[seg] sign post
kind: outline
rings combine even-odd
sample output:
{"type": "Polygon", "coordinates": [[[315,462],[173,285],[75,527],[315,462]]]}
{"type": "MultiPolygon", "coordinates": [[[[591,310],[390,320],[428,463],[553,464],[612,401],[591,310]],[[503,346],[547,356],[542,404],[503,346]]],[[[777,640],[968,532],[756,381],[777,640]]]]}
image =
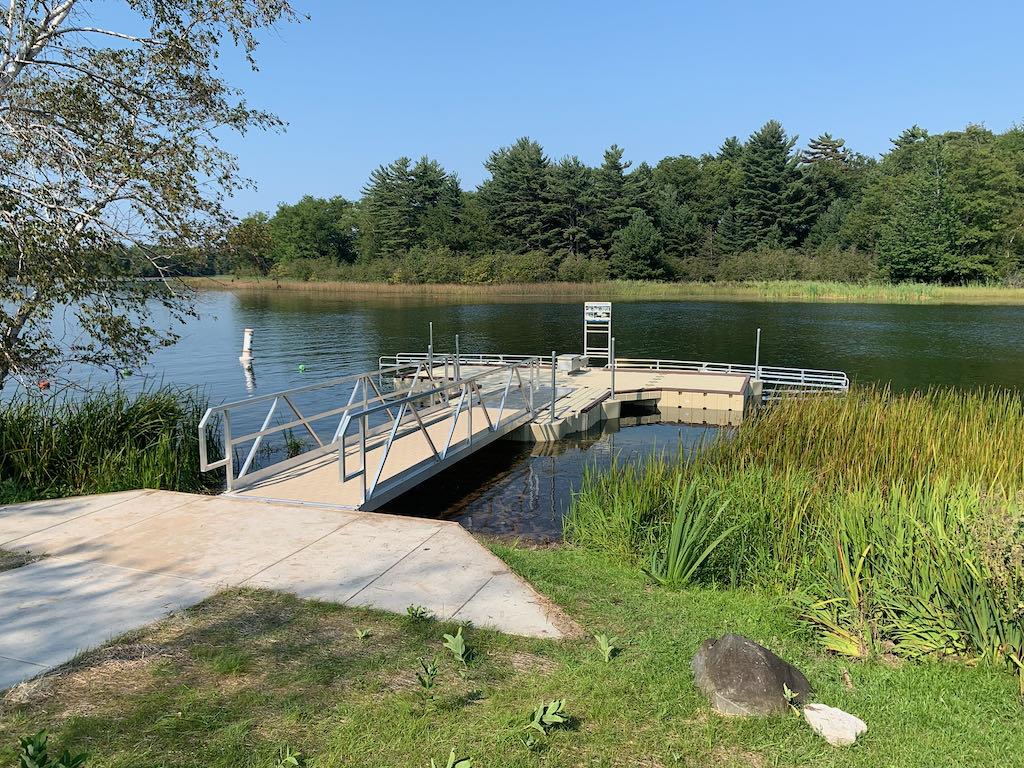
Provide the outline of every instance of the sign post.
{"type": "Polygon", "coordinates": [[[612,306],[610,302],[586,302],[584,306],[584,315],[583,354],[588,358],[587,365],[591,365],[590,358],[595,357],[605,360],[608,365],[611,361],[612,315],[612,306]]]}

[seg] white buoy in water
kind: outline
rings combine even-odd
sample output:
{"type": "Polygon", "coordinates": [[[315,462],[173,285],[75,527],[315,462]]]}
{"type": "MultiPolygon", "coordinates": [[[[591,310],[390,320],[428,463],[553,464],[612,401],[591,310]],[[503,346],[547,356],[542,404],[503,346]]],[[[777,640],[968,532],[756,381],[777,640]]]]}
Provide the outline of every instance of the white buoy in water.
{"type": "Polygon", "coordinates": [[[242,361],[247,361],[252,359],[252,345],[253,329],[247,327],[243,332],[243,340],[242,353],[239,359],[242,361]]]}

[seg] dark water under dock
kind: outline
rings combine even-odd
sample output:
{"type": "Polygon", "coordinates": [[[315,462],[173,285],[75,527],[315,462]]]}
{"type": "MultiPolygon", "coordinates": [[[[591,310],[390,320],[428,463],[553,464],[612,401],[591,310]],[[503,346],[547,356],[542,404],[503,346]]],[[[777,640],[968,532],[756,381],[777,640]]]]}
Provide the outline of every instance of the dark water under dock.
{"type": "Polygon", "coordinates": [[[673,458],[680,454],[692,458],[703,444],[715,438],[720,428],[672,422],[683,414],[672,412],[642,411],[638,409],[621,419],[606,422],[585,433],[574,435],[554,443],[536,444],[500,441],[484,449],[383,507],[381,512],[433,517],[455,521],[474,532],[493,536],[519,538],[539,543],[560,540],[562,532],[562,519],[588,467],[599,470],[615,462],[630,463],[658,454],[673,458]]]}

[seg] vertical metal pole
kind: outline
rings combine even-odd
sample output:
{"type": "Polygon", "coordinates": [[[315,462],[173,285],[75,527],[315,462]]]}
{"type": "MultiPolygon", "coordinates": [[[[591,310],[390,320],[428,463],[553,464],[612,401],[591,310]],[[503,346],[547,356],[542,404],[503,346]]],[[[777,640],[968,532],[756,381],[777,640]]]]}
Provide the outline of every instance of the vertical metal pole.
{"type": "Polygon", "coordinates": [[[459,340],[459,336],[457,333],[455,336],[455,349],[454,372],[456,380],[461,379],[460,370],[460,361],[459,340]]]}
{"type": "Polygon", "coordinates": [[[433,324],[431,320],[428,324],[429,330],[428,344],[431,348],[433,345],[433,324]]]}
{"type": "MultiPolygon", "coordinates": [[[[428,380],[432,387],[436,386],[434,378],[433,351],[433,346],[431,342],[428,346],[427,360],[428,376],[428,380]]],[[[430,396],[430,406],[432,407],[435,402],[435,397],[432,393],[430,396]]]]}
{"type": "Polygon", "coordinates": [[[360,452],[362,457],[361,466],[361,503],[365,504],[367,497],[367,477],[368,473],[367,462],[366,442],[367,424],[367,417],[364,412],[360,420],[360,431],[359,435],[360,445],[360,452]]]}
{"type": "Polygon", "coordinates": [[[234,482],[234,472],[233,451],[231,430],[230,411],[225,409],[223,412],[224,418],[223,437],[224,435],[226,467],[226,486],[229,491],[233,490],[234,482]]]}
{"type": "Polygon", "coordinates": [[[534,373],[534,364],[531,363],[528,372],[527,392],[529,409],[531,414],[535,414],[534,403],[533,377],[534,373]]]}
{"type": "Polygon", "coordinates": [[[556,351],[552,349],[551,358],[551,399],[549,417],[549,423],[554,423],[556,393],[557,391],[556,368],[556,351]]]}
{"type": "MultiPolygon", "coordinates": [[[[469,403],[468,402],[469,407],[467,415],[468,425],[468,444],[472,446],[473,428],[472,414],[473,410],[473,391],[471,387],[467,391],[469,403]]],[[[464,391],[467,385],[463,385],[464,391]]]]}
{"type": "Polygon", "coordinates": [[[615,373],[616,369],[615,350],[615,339],[613,336],[610,340],[610,347],[609,351],[610,357],[610,380],[611,398],[614,399],[616,391],[615,384],[615,373]]]}
{"type": "Polygon", "coordinates": [[[757,328],[756,333],[755,360],[755,380],[760,380],[760,366],[759,362],[760,358],[760,350],[761,328],[757,328]]]}

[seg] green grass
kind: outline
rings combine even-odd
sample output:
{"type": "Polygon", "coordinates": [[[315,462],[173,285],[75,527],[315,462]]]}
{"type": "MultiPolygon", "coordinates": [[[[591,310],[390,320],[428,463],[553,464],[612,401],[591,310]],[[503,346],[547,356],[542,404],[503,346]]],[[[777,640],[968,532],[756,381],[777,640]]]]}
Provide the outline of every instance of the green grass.
{"type": "Polygon", "coordinates": [[[207,405],[193,390],[163,387],[133,395],[117,390],[99,390],[81,398],[48,398],[22,396],[0,406],[0,503],[142,488],[156,488],[195,492],[209,491],[211,479],[199,472],[197,424],[207,405]]]}
{"type": "Polygon", "coordinates": [[[59,676],[8,695],[0,706],[0,764],[11,762],[16,736],[49,728],[54,747],[91,752],[90,766],[203,766],[207,768],[273,765],[282,743],[307,755],[311,766],[427,768],[431,757],[443,764],[450,749],[474,758],[477,766],[837,766],[1004,766],[1014,764],[1024,749],[1024,727],[1012,677],[997,670],[929,661],[909,663],[850,662],[822,652],[793,616],[786,599],[765,594],[697,587],[678,592],[651,587],[635,569],[576,548],[533,551],[498,545],[496,549],[517,571],[565,607],[586,628],[584,638],[560,642],[515,638],[472,627],[464,634],[477,653],[464,678],[441,643],[453,625],[299,600],[268,592],[232,591],[84,656],[59,676]],[[823,701],[859,715],[869,724],[869,733],[853,748],[834,749],[812,734],[799,718],[727,719],[714,716],[692,683],[688,663],[702,640],[734,630],[764,643],[805,671],[823,701]],[[517,738],[537,703],[563,697],[572,718],[568,727],[554,730],[538,751],[528,751],[517,738]],[[432,700],[421,694],[414,675],[418,659],[437,655],[441,668],[432,700]],[[591,636],[602,632],[619,639],[622,652],[606,664],[591,636]],[[372,636],[360,641],[354,628],[370,628],[372,636]],[[853,688],[843,683],[847,669],[853,688]]]}
{"type": "Polygon", "coordinates": [[[783,281],[697,282],[610,281],[590,283],[559,282],[488,284],[403,284],[370,282],[312,281],[240,278],[232,276],[184,278],[185,282],[195,287],[240,290],[280,290],[404,296],[426,296],[456,299],[491,300],[526,300],[577,301],[583,298],[598,300],[720,300],[785,301],[916,304],[1024,304],[1024,289],[994,285],[947,286],[913,283],[853,283],[787,280],[783,281]]]}
{"type": "Polygon", "coordinates": [[[857,657],[892,652],[905,657],[953,657],[1024,670],[1024,405],[1019,394],[993,391],[968,393],[946,390],[901,395],[865,388],[846,397],[784,402],[759,415],[731,437],[718,440],[692,462],[655,458],[640,466],[617,465],[607,473],[587,475],[566,519],[566,539],[641,569],[669,549],[669,534],[676,507],[674,489],[680,486],[727,507],[722,520],[692,518],[698,541],[724,540],[702,565],[698,577],[705,583],[761,589],[788,596],[827,648],[857,657]]]}

